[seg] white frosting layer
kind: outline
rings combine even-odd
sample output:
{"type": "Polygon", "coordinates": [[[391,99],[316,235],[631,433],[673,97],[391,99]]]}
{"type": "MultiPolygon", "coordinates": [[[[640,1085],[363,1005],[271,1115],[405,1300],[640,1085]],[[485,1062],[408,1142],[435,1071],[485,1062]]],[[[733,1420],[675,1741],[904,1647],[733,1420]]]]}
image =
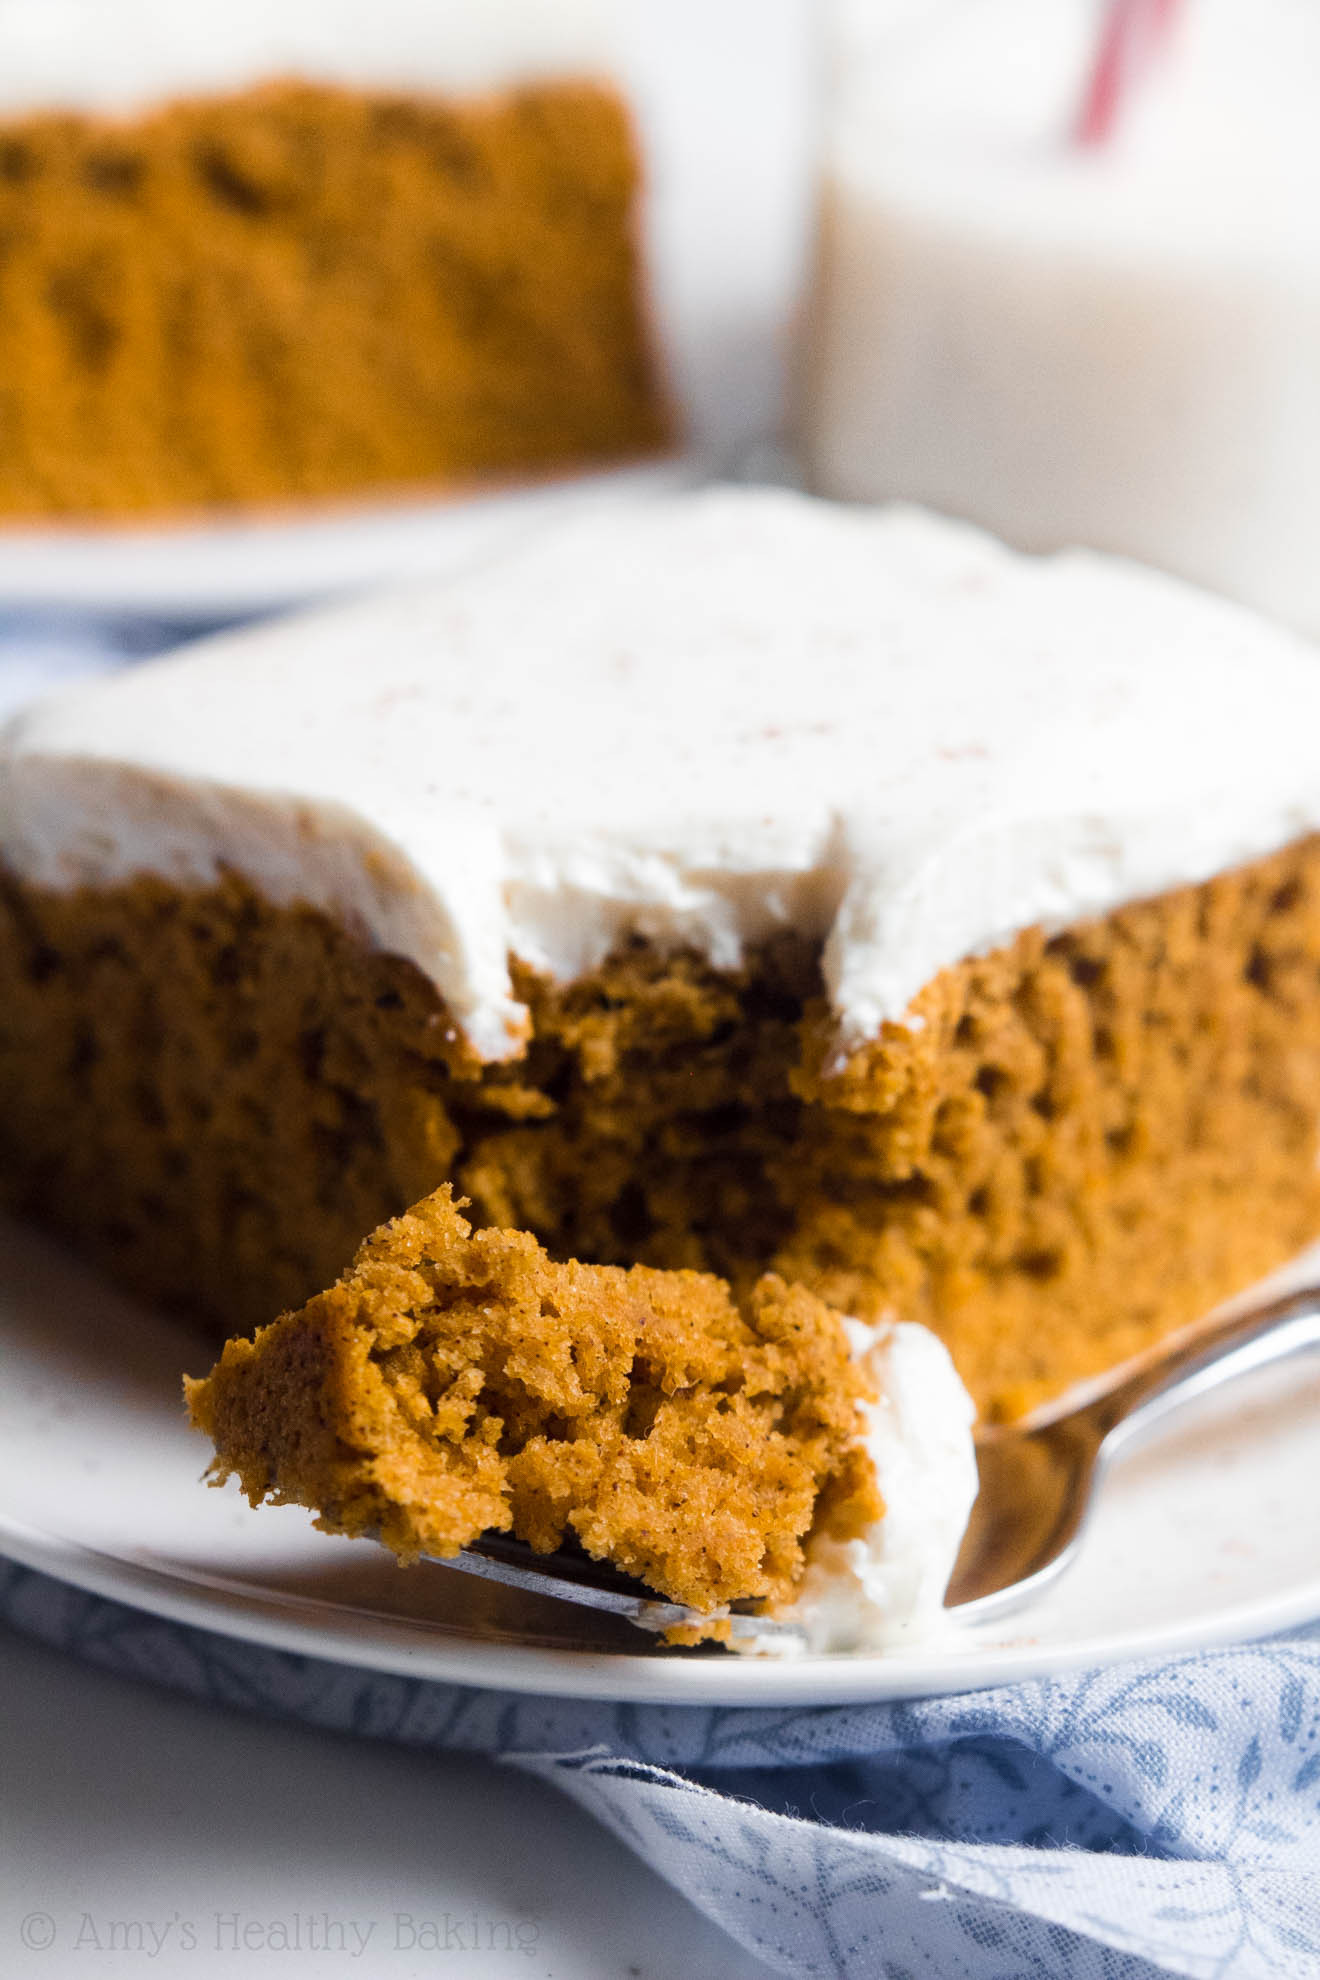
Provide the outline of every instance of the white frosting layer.
{"type": "Polygon", "coordinates": [[[361,86],[473,91],[546,75],[590,72],[609,67],[613,43],[608,0],[0,0],[0,114],[54,107],[120,114],[177,95],[220,92],[284,74],[361,86]]]}
{"type": "Polygon", "coordinates": [[[1320,11],[1307,0],[1198,0],[1182,9],[1179,34],[1138,89],[1112,143],[1088,150],[1070,141],[1100,12],[1095,0],[978,0],[974,6],[932,7],[927,0],[843,0],[835,110],[823,187],[803,438],[813,485],[837,496],[914,499],[975,519],[1028,549],[1080,542],[1139,556],[1320,634],[1320,116],[1320,11]]]}
{"type": "Polygon", "coordinates": [[[885,1508],[882,1518],[860,1536],[845,1541],[818,1535],[809,1545],[805,1570],[794,1601],[777,1612],[776,1622],[802,1632],[797,1638],[776,1632],[740,1640],[735,1647],[779,1655],[871,1652],[939,1634],[945,1622],[943,1599],[979,1485],[972,1430],[976,1410],[941,1341],[926,1328],[907,1322],[873,1328],[848,1320],[853,1351],[872,1377],[880,1400],[862,1405],[864,1436],[885,1508]]]}
{"type": "Polygon", "coordinates": [[[433,980],[482,1055],[515,1051],[526,1014],[510,995],[510,952],[563,981],[589,971],[629,932],[736,966],[746,946],[788,927],[824,943],[824,976],[849,1045],[897,1017],[937,971],[1039,922],[1051,929],[1261,855],[1320,823],[1320,669],[1311,646],[1172,580],[1085,553],[1023,559],[968,528],[912,511],[861,512],[769,490],[719,490],[691,497],[589,508],[445,584],[339,606],[223,637],[44,703],[16,721],[0,746],[0,856],[19,873],[51,887],[109,884],[143,872],[202,885],[235,868],[278,903],[302,899],[337,915],[368,944],[409,957],[433,980]]]}

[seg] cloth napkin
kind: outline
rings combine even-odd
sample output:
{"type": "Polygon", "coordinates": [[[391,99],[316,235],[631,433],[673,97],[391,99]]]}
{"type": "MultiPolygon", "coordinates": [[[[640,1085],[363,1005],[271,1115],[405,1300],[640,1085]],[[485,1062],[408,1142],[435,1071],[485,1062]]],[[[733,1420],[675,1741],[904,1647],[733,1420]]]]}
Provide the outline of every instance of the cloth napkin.
{"type": "Polygon", "coordinates": [[[81,677],[102,673],[160,653],[214,627],[211,623],[178,624],[128,617],[102,622],[75,615],[35,613],[0,615],[0,722],[27,703],[81,677]]]}
{"type": "Polygon", "coordinates": [[[0,1561],[0,1620],[100,1665],[225,1705],[437,1751],[484,1754],[559,1785],[750,1951],[801,1980],[1146,1980],[1165,1975],[1222,1980],[1313,1980],[1320,1968],[1320,1628],[1154,1666],[1126,1666],[915,1703],[816,1709],[659,1708],[511,1695],[361,1671],[168,1623],[0,1561]]]}
{"type": "MultiPolygon", "coordinates": [[[[255,1646],[163,1621],[0,1561],[0,1620],[103,1666],[223,1704],[440,1751],[478,1753],[540,1775],[571,1795],[743,1945],[788,1974],[915,1980],[1145,1980],[1161,1974],[1216,1980],[1310,1980],[1320,1973],[1320,1628],[1156,1665],[1129,1665],[915,1703],[816,1709],[661,1708],[523,1697],[376,1674],[255,1646]]],[[[101,626],[44,619],[0,622],[0,714],[58,681],[166,649],[186,630],[147,623],[101,626]]]]}

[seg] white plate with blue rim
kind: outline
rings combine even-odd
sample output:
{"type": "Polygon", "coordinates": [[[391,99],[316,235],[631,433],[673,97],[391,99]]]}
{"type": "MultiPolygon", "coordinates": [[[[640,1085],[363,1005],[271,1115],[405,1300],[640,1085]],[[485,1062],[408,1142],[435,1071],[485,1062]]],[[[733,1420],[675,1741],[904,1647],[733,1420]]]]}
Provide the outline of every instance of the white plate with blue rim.
{"type": "MultiPolygon", "coordinates": [[[[405,1570],[373,1543],[321,1535],[298,1507],[250,1509],[233,1484],[209,1489],[202,1478],[210,1448],[184,1421],[179,1378],[208,1368],[215,1348],[179,1322],[134,1306],[40,1235],[4,1224],[0,1237],[0,1553],[83,1589],[179,1622],[270,1647],[383,1671],[487,1688],[674,1705],[795,1705],[859,1703],[976,1689],[1134,1657],[1154,1658],[1270,1633],[1320,1616],[1320,1359],[1281,1365],[1207,1400],[1156,1443],[1114,1466],[1077,1564],[1030,1608],[1002,1621],[878,1655],[780,1660],[658,1648],[629,1625],[483,1582],[431,1563],[405,1570]]],[[[1279,1283],[1320,1270],[1320,1246],[1279,1283]]]]}

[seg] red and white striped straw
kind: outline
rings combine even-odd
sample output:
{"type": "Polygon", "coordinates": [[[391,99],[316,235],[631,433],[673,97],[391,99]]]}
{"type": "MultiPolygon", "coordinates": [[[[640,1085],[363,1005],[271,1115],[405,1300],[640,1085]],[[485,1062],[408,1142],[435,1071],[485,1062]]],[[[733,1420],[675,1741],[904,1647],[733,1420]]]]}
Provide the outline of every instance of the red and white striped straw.
{"type": "Polygon", "coordinates": [[[1076,142],[1086,146],[1100,146],[1114,136],[1133,90],[1170,37],[1181,5],[1181,0],[1107,0],[1093,63],[1089,74],[1075,128],[1076,142]]]}

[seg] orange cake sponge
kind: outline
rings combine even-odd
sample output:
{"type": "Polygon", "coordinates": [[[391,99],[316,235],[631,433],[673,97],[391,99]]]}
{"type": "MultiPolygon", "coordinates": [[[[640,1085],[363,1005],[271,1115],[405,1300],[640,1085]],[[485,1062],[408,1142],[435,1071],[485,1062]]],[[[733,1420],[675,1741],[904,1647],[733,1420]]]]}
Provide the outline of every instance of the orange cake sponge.
{"type": "Polygon", "coordinates": [[[179,98],[116,118],[49,108],[0,122],[0,516],[133,513],[342,495],[365,489],[524,476],[648,453],[667,444],[670,426],[647,321],[635,224],[640,168],[628,106],[609,83],[556,77],[470,99],[350,87],[294,77],[213,96],[179,98]]]}
{"type": "Polygon", "coordinates": [[[215,1482],[235,1473],[250,1501],[294,1502],[314,1509],[324,1530],[378,1537],[406,1561],[424,1554],[448,1556],[486,1531],[507,1531],[545,1552],[568,1539],[702,1615],[733,1602],[781,1603],[802,1577],[805,1541],[817,1530],[845,1538],[871,1525],[883,1512],[858,1406],[872,1396],[841,1317],[803,1289],[766,1275],[740,1305],[713,1275],[553,1262],[529,1234],[504,1230],[472,1232],[446,1186],[369,1237],[340,1281],[249,1339],[231,1339],[210,1375],[186,1384],[192,1421],[216,1443],[215,1482]]]}

